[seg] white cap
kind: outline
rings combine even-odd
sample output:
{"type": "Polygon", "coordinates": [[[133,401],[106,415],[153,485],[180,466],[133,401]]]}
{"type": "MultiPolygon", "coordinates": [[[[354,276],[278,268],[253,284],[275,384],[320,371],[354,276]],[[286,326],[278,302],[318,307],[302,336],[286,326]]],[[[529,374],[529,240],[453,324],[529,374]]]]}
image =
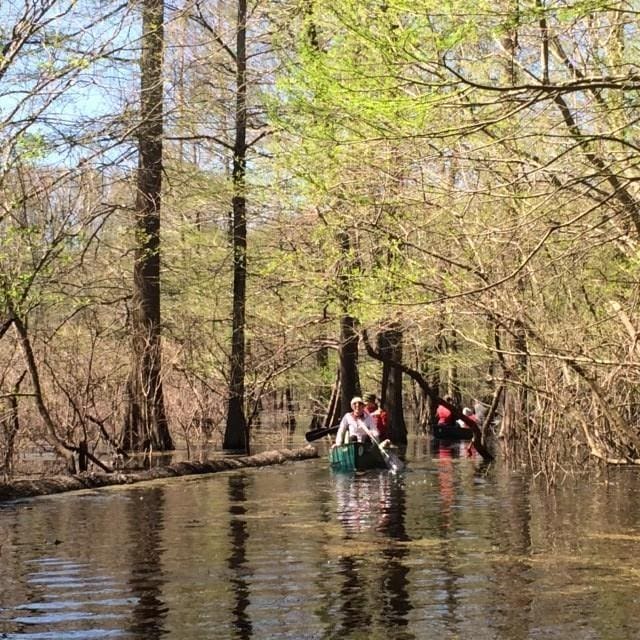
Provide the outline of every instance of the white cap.
{"type": "Polygon", "coordinates": [[[356,396],[354,397],[353,397],[350,404],[352,408],[353,408],[355,404],[360,403],[364,404],[362,397],[356,396]]]}

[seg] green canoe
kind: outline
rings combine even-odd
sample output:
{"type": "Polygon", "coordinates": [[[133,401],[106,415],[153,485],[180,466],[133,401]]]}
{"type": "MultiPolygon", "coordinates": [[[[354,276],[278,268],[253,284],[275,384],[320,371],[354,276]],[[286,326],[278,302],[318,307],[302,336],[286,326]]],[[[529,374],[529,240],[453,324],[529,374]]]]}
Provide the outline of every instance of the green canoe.
{"type": "Polygon", "coordinates": [[[356,442],[332,448],[329,453],[331,470],[345,472],[362,471],[370,469],[382,469],[387,468],[385,461],[378,447],[372,443],[365,444],[356,442]]]}

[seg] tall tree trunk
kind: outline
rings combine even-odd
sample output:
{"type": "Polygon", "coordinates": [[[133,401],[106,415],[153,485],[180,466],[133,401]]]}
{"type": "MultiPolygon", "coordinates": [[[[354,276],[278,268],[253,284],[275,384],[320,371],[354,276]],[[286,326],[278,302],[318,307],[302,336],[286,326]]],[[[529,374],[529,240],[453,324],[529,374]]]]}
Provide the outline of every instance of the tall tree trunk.
{"type": "Polygon", "coordinates": [[[247,249],[246,200],[246,154],[247,150],[246,137],[247,123],[246,100],[246,73],[247,67],[246,34],[247,4],[245,0],[238,0],[236,43],[236,103],[234,152],[232,173],[233,185],[232,216],[233,289],[232,334],[228,410],[223,446],[226,449],[250,451],[250,442],[248,426],[244,410],[245,396],[244,380],[245,376],[245,324],[247,249]]]}
{"type": "Polygon", "coordinates": [[[449,356],[457,351],[457,345],[455,337],[449,324],[443,319],[439,322],[439,326],[436,343],[435,356],[437,359],[437,373],[439,393],[440,397],[451,396],[457,406],[461,404],[461,398],[457,369],[453,359],[449,356]]]}
{"type": "Polygon", "coordinates": [[[455,404],[459,406],[462,404],[462,397],[457,363],[458,345],[458,341],[453,326],[450,328],[448,337],[446,341],[446,351],[449,363],[447,369],[447,380],[448,392],[455,400],[455,404]]]}
{"type": "Polygon", "coordinates": [[[402,393],[402,370],[388,361],[402,362],[402,329],[395,324],[388,327],[378,335],[379,350],[383,359],[383,369],[381,399],[381,404],[389,414],[391,429],[391,439],[395,442],[405,444],[407,440],[407,431],[404,416],[402,393]]]}
{"type": "Polygon", "coordinates": [[[340,364],[341,415],[350,410],[350,403],[353,396],[360,394],[360,386],[358,366],[358,334],[356,328],[356,319],[346,314],[340,318],[340,346],[339,350],[340,364]]]}
{"type": "Polygon", "coordinates": [[[143,0],[143,23],[141,69],[141,119],[138,135],[139,151],[136,206],[136,245],[134,259],[132,310],[132,363],[127,392],[128,405],[123,434],[123,449],[139,451],[150,447],[160,450],[173,450],[173,442],[169,432],[164,403],[161,372],[160,283],[160,215],[162,180],[163,82],[164,0],[143,0]]]}
{"type": "Polygon", "coordinates": [[[353,396],[361,394],[358,365],[358,349],[359,337],[357,331],[357,319],[348,314],[351,300],[351,270],[359,266],[358,258],[352,256],[352,247],[350,235],[347,231],[342,230],[337,233],[343,260],[343,269],[338,275],[339,287],[339,293],[343,309],[340,324],[339,364],[340,370],[340,416],[350,410],[350,403],[353,396]]]}

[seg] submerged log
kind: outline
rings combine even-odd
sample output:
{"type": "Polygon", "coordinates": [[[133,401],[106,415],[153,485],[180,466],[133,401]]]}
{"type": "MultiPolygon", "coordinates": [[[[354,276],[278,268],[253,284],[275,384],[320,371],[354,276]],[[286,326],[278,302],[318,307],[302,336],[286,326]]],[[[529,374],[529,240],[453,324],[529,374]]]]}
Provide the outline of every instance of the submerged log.
{"type": "Polygon", "coordinates": [[[157,467],[143,471],[131,472],[100,473],[86,472],[75,475],[61,476],[39,479],[20,479],[0,484],[0,502],[86,489],[129,484],[158,479],[190,475],[212,473],[246,468],[272,465],[318,457],[318,451],[313,447],[307,446],[296,450],[285,449],[269,451],[250,456],[236,457],[222,457],[218,459],[201,462],[184,461],[161,467],[157,467]]]}

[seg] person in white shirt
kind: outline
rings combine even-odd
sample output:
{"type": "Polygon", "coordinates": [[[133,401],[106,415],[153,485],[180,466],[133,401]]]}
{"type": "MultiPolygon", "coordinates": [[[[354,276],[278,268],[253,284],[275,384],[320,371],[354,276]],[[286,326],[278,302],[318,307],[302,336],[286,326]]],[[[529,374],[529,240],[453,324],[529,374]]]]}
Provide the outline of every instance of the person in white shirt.
{"type": "Polygon", "coordinates": [[[345,414],[340,423],[334,446],[345,444],[351,441],[355,438],[358,442],[363,442],[369,439],[369,433],[375,438],[379,438],[379,433],[370,416],[365,413],[365,404],[362,398],[356,396],[351,401],[351,407],[352,411],[345,414]]]}

